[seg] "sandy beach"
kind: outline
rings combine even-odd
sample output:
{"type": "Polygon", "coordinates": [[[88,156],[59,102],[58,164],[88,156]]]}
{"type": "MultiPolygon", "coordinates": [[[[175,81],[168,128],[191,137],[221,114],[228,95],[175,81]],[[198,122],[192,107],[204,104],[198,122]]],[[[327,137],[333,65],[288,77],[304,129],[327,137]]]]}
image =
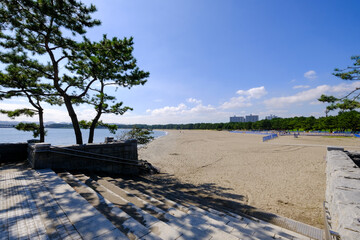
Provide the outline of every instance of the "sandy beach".
{"type": "Polygon", "coordinates": [[[222,196],[260,209],[322,228],[323,224],[322,202],[324,201],[326,180],[325,173],[325,165],[326,146],[344,146],[348,150],[360,150],[360,139],[352,138],[321,137],[317,136],[301,136],[297,138],[290,136],[284,136],[262,143],[262,135],[231,133],[226,131],[180,130],[169,130],[167,136],[154,140],[145,148],[139,150],[139,158],[147,160],[166,174],[161,176],[165,181],[167,177],[175,177],[179,182],[200,185],[208,184],[222,190],[222,196]]]}

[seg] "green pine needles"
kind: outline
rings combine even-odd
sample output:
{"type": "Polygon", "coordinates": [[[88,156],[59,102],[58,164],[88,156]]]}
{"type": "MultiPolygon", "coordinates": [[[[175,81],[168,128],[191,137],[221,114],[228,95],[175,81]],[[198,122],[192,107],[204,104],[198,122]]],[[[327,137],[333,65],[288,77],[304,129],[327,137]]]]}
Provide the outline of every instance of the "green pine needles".
{"type": "Polygon", "coordinates": [[[74,106],[84,104],[93,106],[94,114],[89,126],[90,131],[89,144],[93,141],[95,128],[100,122],[101,114],[117,114],[121,115],[132,108],[124,106],[122,101],[118,101],[115,96],[109,95],[106,90],[110,86],[130,88],[137,85],[142,85],[146,83],[149,73],[139,69],[136,60],[132,54],[133,50],[133,38],[108,38],[105,33],[101,41],[93,42],[86,37],[86,30],[101,25],[100,21],[90,16],[97,10],[94,5],[86,6],[81,1],[71,0],[3,0],[0,4],[0,61],[6,68],[0,71],[0,100],[19,97],[26,97],[32,107],[32,111],[38,115],[41,141],[44,141],[45,133],[43,123],[44,113],[42,104],[65,105],[73,126],[77,145],[83,143],[79,121],[74,106]]]}

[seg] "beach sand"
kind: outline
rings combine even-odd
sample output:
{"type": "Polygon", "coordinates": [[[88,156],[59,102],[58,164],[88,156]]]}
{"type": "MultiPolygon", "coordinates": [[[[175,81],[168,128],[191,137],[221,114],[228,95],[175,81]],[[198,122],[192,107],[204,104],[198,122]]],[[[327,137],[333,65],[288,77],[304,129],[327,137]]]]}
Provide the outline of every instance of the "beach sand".
{"type": "Polygon", "coordinates": [[[169,130],[168,135],[155,140],[145,148],[139,150],[139,158],[147,160],[166,174],[161,176],[166,182],[166,178],[174,177],[180,182],[200,186],[208,185],[222,192],[220,195],[232,201],[237,201],[265,211],[293,219],[321,228],[323,227],[323,216],[322,203],[325,197],[326,180],[325,169],[326,146],[346,146],[345,149],[360,150],[360,139],[352,138],[342,138],[311,136],[300,136],[296,139],[292,136],[283,136],[266,142],[262,142],[263,135],[232,133],[225,131],[184,130],[169,130]]]}

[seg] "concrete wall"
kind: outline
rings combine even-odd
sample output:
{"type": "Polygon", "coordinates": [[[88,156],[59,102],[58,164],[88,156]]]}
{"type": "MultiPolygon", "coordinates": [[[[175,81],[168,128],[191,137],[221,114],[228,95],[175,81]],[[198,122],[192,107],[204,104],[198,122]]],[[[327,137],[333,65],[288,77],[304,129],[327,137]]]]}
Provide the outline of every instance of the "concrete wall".
{"type": "Polygon", "coordinates": [[[328,148],[326,160],[327,162],[327,167],[326,171],[327,177],[326,200],[328,202],[328,206],[331,218],[331,229],[339,233],[342,239],[360,239],[360,169],[344,151],[335,149],[328,148]]]}
{"type": "Polygon", "coordinates": [[[0,162],[14,162],[23,161],[27,159],[27,148],[28,144],[26,143],[1,143],[0,146],[0,162]]]}
{"type": "MultiPolygon", "coordinates": [[[[51,168],[54,169],[79,170],[92,171],[98,171],[110,173],[129,174],[139,174],[139,167],[131,165],[129,164],[137,164],[138,160],[137,147],[137,143],[135,139],[130,141],[101,144],[71,145],[72,146],[53,147],[49,144],[43,143],[33,144],[29,144],[28,153],[28,159],[31,166],[35,169],[51,168]],[[136,161],[136,162],[128,164],[117,162],[116,163],[92,159],[92,157],[103,159],[101,157],[88,155],[88,158],[86,154],[82,157],[78,157],[83,153],[68,151],[65,149],[70,149],[92,153],[107,155],[136,161]]],[[[114,159],[110,159],[114,161],[121,161],[114,159]]]]}

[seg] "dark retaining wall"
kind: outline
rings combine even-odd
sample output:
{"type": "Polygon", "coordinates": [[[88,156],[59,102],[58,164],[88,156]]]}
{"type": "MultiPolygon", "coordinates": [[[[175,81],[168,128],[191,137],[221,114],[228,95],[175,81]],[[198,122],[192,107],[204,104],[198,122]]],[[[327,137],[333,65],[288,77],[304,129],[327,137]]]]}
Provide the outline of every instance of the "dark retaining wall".
{"type": "Polygon", "coordinates": [[[28,151],[28,159],[31,166],[35,169],[51,168],[52,169],[78,170],[126,174],[138,174],[139,172],[137,146],[136,139],[124,142],[116,142],[104,144],[96,144],[76,145],[56,147],[53,147],[49,144],[43,143],[33,144],[29,144],[28,151]],[[98,156],[94,156],[66,150],[69,149],[80,151],[105,155],[131,160],[130,161],[113,159],[104,157],[104,160],[108,159],[118,162],[101,161],[102,157],[98,156]],[[93,158],[100,158],[98,159],[91,159],[93,158]]]}
{"type": "Polygon", "coordinates": [[[1,163],[8,162],[16,162],[23,161],[27,159],[27,150],[28,144],[26,143],[0,143],[0,161],[1,163]]]}

